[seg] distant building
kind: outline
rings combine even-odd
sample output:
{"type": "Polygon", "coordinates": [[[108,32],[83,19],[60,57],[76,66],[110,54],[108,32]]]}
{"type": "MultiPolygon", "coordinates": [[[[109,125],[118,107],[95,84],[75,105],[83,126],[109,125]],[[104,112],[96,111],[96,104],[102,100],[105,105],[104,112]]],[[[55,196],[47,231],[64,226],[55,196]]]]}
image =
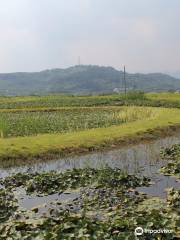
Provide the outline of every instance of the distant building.
{"type": "MultiPolygon", "coordinates": [[[[115,93],[121,93],[125,91],[125,90],[124,88],[114,88],[113,91],[115,93]]],[[[125,89],[128,91],[133,91],[135,89],[131,88],[129,88],[125,89]]]]}
{"type": "Polygon", "coordinates": [[[120,93],[120,89],[118,88],[114,88],[113,91],[115,93],[120,93]]]}

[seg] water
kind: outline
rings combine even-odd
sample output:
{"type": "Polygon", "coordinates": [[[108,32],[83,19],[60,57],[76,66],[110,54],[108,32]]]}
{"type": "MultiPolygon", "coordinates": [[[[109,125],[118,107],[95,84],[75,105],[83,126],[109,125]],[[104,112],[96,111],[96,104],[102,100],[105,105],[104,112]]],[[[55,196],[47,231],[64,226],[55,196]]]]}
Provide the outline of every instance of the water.
{"type": "Polygon", "coordinates": [[[38,208],[38,212],[36,212],[36,217],[41,216],[48,216],[47,213],[52,209],[56,209],[57,207],[57,203],[59,204],[61,201],[62,209],[64,204],[64,209],[68,209],[68,205],[72,205],[72,202],[80,196],[80,193],[77,191],[68,192],[60,193],[62,194],[56,193],[51,195],[38,197],[33,195],[27,195],[25,189],[20,187],[13,192],[18,200],[18,203],[20,207],[20,209],[31,210],[35,209],[33,208],[38,208]]]}
{"type": "MultiPolygon", "coordinates": [[[[54,170],[63,172],[68,169],[89,167],[94,168],[99,168],[107,165],[113,168],[117,167],[122,169],[130,173],[144,175],[151,178],[153,184],[149,187],[143,187],[136,189],[147,194],[154,197],[166,198],[167,193],[166,189],[173,187],[176,189],[180,189],[180,181],[179,183],[175,177],[164,176],[159,173],[159,169],[167,164],[167,161],[160,158],[160,150],[163,148],[173,146],[171,145],[180,143],[180,136],[173,136],[157,140],[153,142],[147,143],[142,143],[134,146],[130,145],[119,149],[106,152],[101,152],[72,157],[41,163],[21,167],[17,167],[6,169],[0,168],[0,177],[4,177],[20,172],[38,172],[49,171],[54,170]]],[[[27,209],[31,208],[35,206],[45,204],[48,206],[49,203],[55,200],[71,200],[77,197],[77,194],[73,193],[69,194],[61,195],[56,194],[51,196],[40,197],[26,196],[21,189],[20,191],[17,191],[20,200],[21,206],[27,209]]]]}

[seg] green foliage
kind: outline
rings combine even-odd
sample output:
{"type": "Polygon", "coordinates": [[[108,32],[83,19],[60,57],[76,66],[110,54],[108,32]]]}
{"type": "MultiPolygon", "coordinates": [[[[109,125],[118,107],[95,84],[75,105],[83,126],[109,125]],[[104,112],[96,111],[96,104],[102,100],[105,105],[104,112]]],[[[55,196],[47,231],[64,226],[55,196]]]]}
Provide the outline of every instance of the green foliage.
{"type": "Polygon", "coordinates": [[[98,170],[88,168],[86,169],[80,169],[68,170],[64,173],[58,173],[54,171],[46,173],[23,174],[19,173],[16,175],[9,177],[7,177],[0,182],[7,188],[26,187],[27,193],[32,194],[30,193],[47,194],[53,194],[58,192],[62,192],[68,189],[73,189],[81,187],[85,187],[89,185],[95,184],[98,188],[102,186],[114,188],[114,187],[125,188],[135,187],[143,185],[148,185],[149,179],[144,177],[142,178],[127,174],[123,172],[119,169],[112,169],[108,167],[103,169],[98,170]]]}
{"type": "Polygon", "coordinates": [[[133,107],[128,109],[127,108],[109,107],[100,107],[96,108],[90,107],[92,108],[67,108],[51,111],[33,111],[35,112],[28,111],[12,112],[14,111],[6,112],[2,112],[0,116],[0,129],[1,137],[8,137],[25,136],[41,134],[46,133],[60,133],[75,132],[95,128],[109,127],[113,125],[121,125],[119,124],[135,121],[139,119],[149,118],[153,117],[153,111],[149,108],[146,109],[133,107]]]}

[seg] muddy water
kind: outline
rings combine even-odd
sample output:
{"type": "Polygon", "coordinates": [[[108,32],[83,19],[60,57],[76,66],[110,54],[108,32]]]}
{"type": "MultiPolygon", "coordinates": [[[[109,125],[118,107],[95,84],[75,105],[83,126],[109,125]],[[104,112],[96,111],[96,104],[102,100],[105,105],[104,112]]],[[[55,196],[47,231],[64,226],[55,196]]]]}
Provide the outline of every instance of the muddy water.
{"type": "MultiPolygon", "coordinates": [[[[172,146],[174,144],[180,143],[180,136],[174,136],[155,141],[150,143],[138,144],[138,145],[120,148],[120,149],[102,153],[96,153],[82,156],[78,156],[71,158],[61,159],[44,163],[34,164],[36,165],[15,168],[5,169],[0,168],[0,177],[4,177],[10,175],[20,172],[39,172],[55,170],[60,171],[64,171],[68,169],[89,167],[94,168],[100,168],[106,165],[115,168],[115,167],[120,168],[130,173],[144,175],[150,177],[153,183],[150,187],[146,187],[138,188],[138,190],[147,194],[151,196],[155,196],[163,198],[167,197],[166,196],[166,189],[172,187],[176,189],[180,189],[180,184],[176,178],[161,175],[158,171],[161,167],[166,165],[167,161],[161,159],[159,154],[161,149],[163,148],[172,146]]],[[[20,200],[20,204],[22,208],[30,209],[35,206],[45,204],[48,208],[50,203],[57,200],[61,200],[65,201],[72,200],[77,197],[77,193],[64,194],[62,195],[55,194],[51,196],[39,197],[28,196],[25,194],[23,189],[20,189],[15,192],[20,200]]]]}

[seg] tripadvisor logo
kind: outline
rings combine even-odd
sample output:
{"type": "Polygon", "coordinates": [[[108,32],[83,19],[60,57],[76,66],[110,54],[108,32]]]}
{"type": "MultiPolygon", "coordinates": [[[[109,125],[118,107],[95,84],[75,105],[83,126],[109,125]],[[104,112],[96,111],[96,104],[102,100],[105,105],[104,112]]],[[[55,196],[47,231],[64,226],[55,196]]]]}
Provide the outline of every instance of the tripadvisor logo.
{"type": "Polygon", "coordinates": [[[136,236],[140,236],[143,235],[144,231],[142,227],[137,227],[135,230],[135,234],[136,236]]]}
{"type": "Polygon", "coordinates": [[[172,234],[173,232],[172,230],[164,229],[158,229],[154,230],[148,229],[144,229],[141,227],[137,227],[135,230],[134,234],[137,236],[140,236],[144,234],[156,234],[160,233],[165,234],[172,234]]]}

